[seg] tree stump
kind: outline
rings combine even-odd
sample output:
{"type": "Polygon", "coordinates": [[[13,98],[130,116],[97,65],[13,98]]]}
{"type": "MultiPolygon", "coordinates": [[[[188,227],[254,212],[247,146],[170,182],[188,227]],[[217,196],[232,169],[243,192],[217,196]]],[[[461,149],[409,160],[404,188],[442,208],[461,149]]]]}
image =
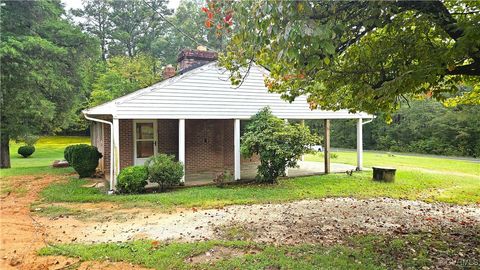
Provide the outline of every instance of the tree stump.
{"type": "Polygon", "coordinates": [[[393,182],[395,179],[396,168],[380,167],[373,167],[373,180],[378,181],[389,182],[393,182]]]}
{"type": "Polygon", "coordinates": [[[69,163],[67,161],[63,160],[55,160],[52,165],[52,167],[56,168],[60,168],[69,167],[69,163]]]}

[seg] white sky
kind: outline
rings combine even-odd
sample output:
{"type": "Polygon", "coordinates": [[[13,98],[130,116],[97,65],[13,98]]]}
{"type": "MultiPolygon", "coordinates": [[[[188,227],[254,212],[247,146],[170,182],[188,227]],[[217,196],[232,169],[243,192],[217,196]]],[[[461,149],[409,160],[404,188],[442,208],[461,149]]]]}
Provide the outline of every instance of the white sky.
{"type": "MultiPolygon", "coordinates": [[[[68,10],[73,8],[77,9],[82,7],[82,1],[80,0],[62,0],[62,3],[64,3],[67,11],[68,10]]],[[[180,0],[169,0],[168,7],[171,8],[176,9],[179,5],[180,0]]]]}

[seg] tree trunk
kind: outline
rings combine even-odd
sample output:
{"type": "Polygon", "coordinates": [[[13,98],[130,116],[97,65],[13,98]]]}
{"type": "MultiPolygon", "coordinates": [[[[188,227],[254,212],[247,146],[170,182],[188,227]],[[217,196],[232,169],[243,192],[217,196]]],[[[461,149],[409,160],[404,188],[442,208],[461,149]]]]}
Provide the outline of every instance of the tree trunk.
{"type": "Polygon", "coordinates": [[[9,143],[9,134],[4,132],[1,134],[0,151],[0,168],[9,168],[11,167],[10,162],[9,143]]]}

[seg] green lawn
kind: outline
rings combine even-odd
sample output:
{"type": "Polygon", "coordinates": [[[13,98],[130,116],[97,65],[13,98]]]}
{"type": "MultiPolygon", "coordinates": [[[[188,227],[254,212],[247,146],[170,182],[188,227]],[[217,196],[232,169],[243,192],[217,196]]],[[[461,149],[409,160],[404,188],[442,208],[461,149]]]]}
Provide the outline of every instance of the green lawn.
{"type": "Polygon", "coordinates": [[[439,201],[451,203],[464,204],[480,203],[480,179],[474,175],[470,176],[434,173],[411,170],[400,170],[394,183],[375,182],[371,180],[371,172],[355,173],[352,177],[344,174],[335,174],[280,180],[278,185],[253,184],[228,186],[223,188],[210,186],[180,189],[165,193],[133,195],[124,195],[110,196],[99,190],[85,187],[87,180],[72,179],[68,182],[54,184],[46,188],[42,193],[43,202],[113,202],[120,203],[127,207],[155,207],[165,211],[178,207],[199,207],[208,208],[236,204],[245,204],[279,202],[307,199],[315,199],[329,197],[354,197],[358,198],[385,197],[430,201],[439,201]]]}
{"type": "Polygon", "coordinates": [[[91,140],[87,137],[65,136],[51,136],[49,137],[42,137],[35,145],[36,150],[34,154],[28,158],[24,158],[17,153],[18,148],[23,144],[19,143],[16,143],[12,141],[10,145],[11,165],[11,169],[0,169],[0,177],[2,178],[9,176],[21,175],[56,174],[70,173],[74,171],[70,168],[53,169],[51,166],[54,160],[63,159],[63,152],[65,147],[72,144],[86,143],[89,144],[91,140]]]}
{"type": "MultiPolygon", "coordinates": [[[[406,235],[382,236],[372,235],[356,236],[348,239],[341,245],[327,246],[308,244],[292,246],[275,246],[242,241],[206,241],[190,243],[161,243],[148,240],[123,243],[114,243],[89,245],[81,244],[52,245],[39,251],[39,255],[60,255],[79,258],[83,260],[103,260],[128,262],[156,269],[420,269],[434,265],[439,269],[439,263],[450,260],[458,266],[470,262],[463,258],[473,258],[480,256],[475,249],[480,243],[480,239],[470,235],[478,235],[479,231],[464,231],[447,234],[439,232],[423,233],[414,233],[406,235]],[[235,251],[235,255],[224,257],[220,260],[212,263],[199,262],[194,264],[190,262],[189,258],[204,254],[212,249],[216,250],[220,247],[235,251]]],[[[470,263],[477,263],[472,259],[470,263]]]]}
{"type": "MultiPolygon", "coordinates": [[[[480,177],[480,159],[476,162],[471,161],[429,156],[416,156],[404,154],[404,155],[395,153],[391,154],[382,152],[364,152],[364,167],[370,168],[373,166],[385,166],[394,167],[400,170],[423,170],[434,171],[438,173],[455,174],[465,173],[480,177]]],[[[350,151],[341,151],[339,152],[334,152],[338,157],[331,159],[331,162],[336,163],[342,163],[356,165],[357,159],[356,152],[350,151]]],[[[306,155],[306,161],[318,161],[323,162],[323,156],[318,154],[314,155],[306,155]]]]}

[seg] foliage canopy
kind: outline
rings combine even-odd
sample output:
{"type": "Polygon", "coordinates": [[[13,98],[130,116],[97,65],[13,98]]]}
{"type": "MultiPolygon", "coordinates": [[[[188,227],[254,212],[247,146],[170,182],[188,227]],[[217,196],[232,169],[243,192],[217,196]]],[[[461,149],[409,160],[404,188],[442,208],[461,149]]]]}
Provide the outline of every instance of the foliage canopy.
{"type": "Polygon", "coordinates": [[[64,11],[59,1],[47,0],[39,1],[12,1],[2,2],[1,11],[1,25],[2,31],[0,49],[0,55],[2,70],[1,74],[0,119],[2,138],[2,158],[1,167],[9,167],[8,143],[10,138],[16,139],[27,134],[49,133],[57,131],[68,125],[70,120],[69,116],[73,105],[79,101],[82,86],[81,65],[96,53],[93,40],[63,17],[64,11]]]}
{"type": "Polygon", "coordinates": [[[232,73],[234,82],[238,83],[241,78],[241,67],[247,67],[254,61],[267,67],[271,72],[266,84],[271,91],[281,93],[285,99],[291,100],[302,94],[307,95],[311,108],[332,109],[347,109],[372,113],[394,111],[402,101],[416,95],[426,95],[441,100],[460,94],[456,101],[480,104],[478,89],[480,74],[480,2],[473,1],[280,1],[257,0],[253,1],[207,1],[207,20],[232,30],[233,35],[222,62],[232,73]],[[221,23],[234,13],[234,26],[221,23]]]}

